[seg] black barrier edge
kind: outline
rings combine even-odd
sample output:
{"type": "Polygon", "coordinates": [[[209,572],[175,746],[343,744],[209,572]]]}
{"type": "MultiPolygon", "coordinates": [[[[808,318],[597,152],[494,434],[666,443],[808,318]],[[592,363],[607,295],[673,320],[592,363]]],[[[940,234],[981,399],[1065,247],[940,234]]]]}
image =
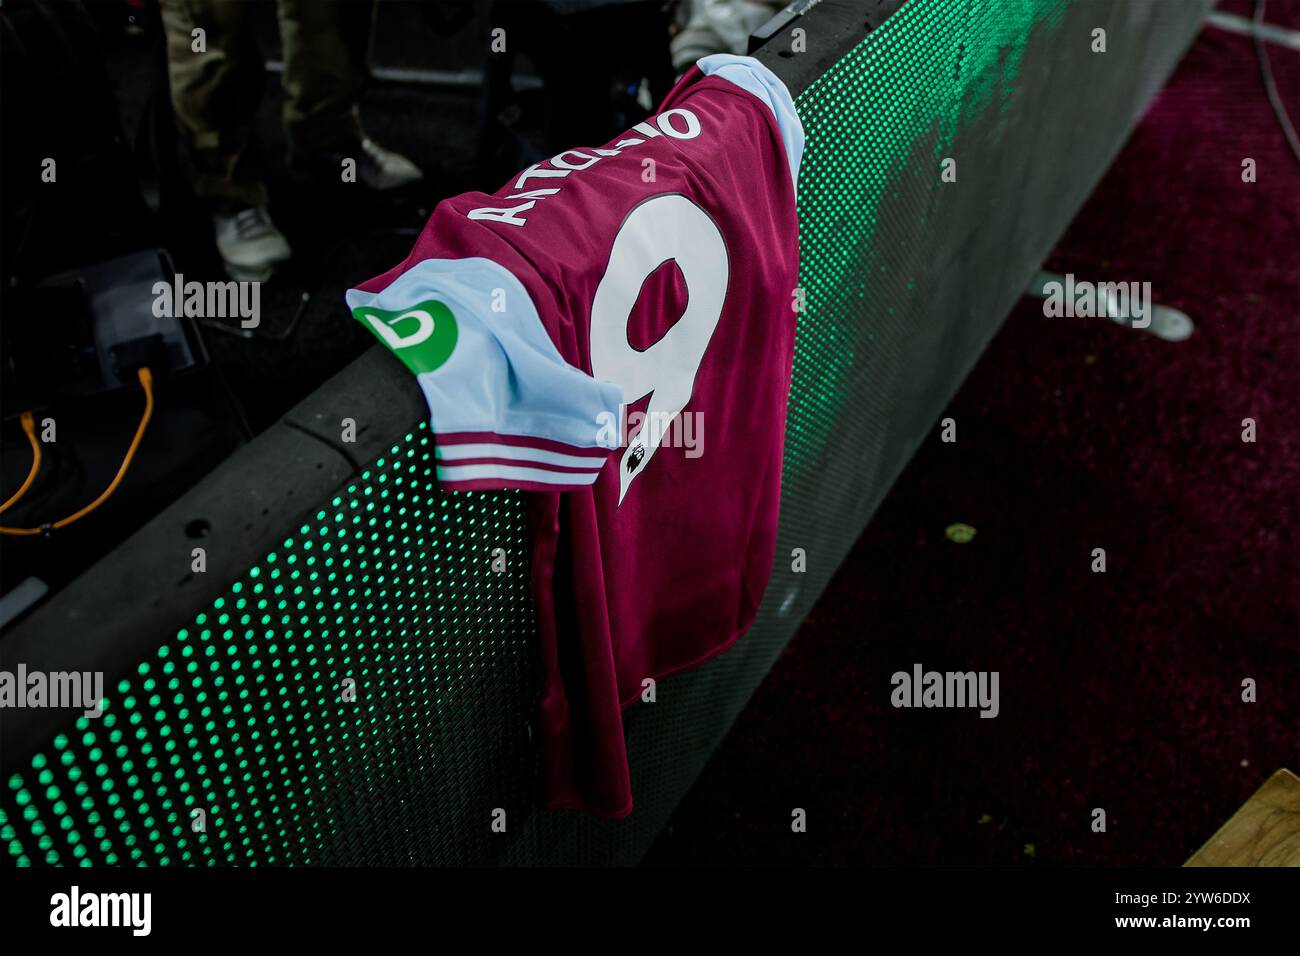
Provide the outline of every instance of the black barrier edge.
{"type": "Polygon", "coordinates": [[[761,28],[759,33],[770,28],[789,12],[794,17],[781,24],[752,55],[780,77],[793,97],[797,98],[819,77],[845,56],[849,50],[900,8],[907,0],[821,0],[800,12],[795,9],[801,5],[794,2],[761,28]],[[792,51],[796,28],[805,31],[802,53],[792,51]]]}
{"type": "Polygon", "coordinates": [[[377,343],[284,416],[285,423],[317,438],[348,458],[358,470],[389,450],[391,446],[428,415],[421,391],[407,368],[386,348],[377,343]],[[355,422],[355,441],[343,441],[344,418],[355,422]]]}

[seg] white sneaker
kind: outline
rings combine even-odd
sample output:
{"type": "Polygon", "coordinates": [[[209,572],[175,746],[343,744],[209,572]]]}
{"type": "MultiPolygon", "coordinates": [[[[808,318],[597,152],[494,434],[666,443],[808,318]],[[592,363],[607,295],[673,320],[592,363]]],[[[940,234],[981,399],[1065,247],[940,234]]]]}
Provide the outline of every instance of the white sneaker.
{"type": "Polygon", "coordinates": [[[358,163],[358,178],[367,186],[378,191],[396,189],[423,179],[423,173],[411,160],[400,154],[387,149],[368,138],[363,138],[360,143],[363,154],[358,163]]]}
{"type": "Polygon", "coordinates": [[[213,218],[217,247],[229,276],[238,281],[265,281],[290,258],[291,251],[285,236],[275,227],[264,207],[249,207],[229,216],[217,214],[213,218]]]}

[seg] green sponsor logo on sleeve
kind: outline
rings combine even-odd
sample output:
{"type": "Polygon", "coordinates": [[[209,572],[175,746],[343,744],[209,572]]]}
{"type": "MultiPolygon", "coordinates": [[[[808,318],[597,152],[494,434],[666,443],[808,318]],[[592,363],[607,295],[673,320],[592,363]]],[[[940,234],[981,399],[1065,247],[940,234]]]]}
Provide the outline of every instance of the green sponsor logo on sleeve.
{"type": "Polygon", "coordinates": [[[362,322],[415,373],[429,372],[438,368],[448,360],[454,350],[458,336],[457,324],[451,311],[444,303],[430,299],[406,309],[390,311],[367,306],[352,309],[353,317],[362,322]]]}

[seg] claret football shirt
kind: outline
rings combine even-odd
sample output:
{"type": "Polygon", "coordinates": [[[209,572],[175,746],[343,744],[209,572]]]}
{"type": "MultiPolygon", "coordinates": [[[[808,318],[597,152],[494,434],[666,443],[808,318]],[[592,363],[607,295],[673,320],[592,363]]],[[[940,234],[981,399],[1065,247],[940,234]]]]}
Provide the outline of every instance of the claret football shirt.
{"type": "Polygon", "coordinates": [[[752,623],[770,573],[778,514],[786,405],[791,375],[798,259],[795,189],[804,135],[789,93],[777,77],[751,57],[705,57],[674,87],[656,114],[603,146],[573,148],[523,170],[494,194],[469,193],[444,201],[435,210],[405,262],[347,292],[348,308],[415,373],[429,407],[438,481],[451,490],[526,489],[531,494],[531,573],[544,677],[538,714],[547,804],[621,817],[633,808],[621,714],[651,681],[701,662],[728,648],[752,623]]]}

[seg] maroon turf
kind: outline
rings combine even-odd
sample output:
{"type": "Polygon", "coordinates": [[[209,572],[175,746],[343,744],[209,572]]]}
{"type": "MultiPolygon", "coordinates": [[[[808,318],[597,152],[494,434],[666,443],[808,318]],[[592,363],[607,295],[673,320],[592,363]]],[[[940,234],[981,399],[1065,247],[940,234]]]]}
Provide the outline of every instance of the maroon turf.
{"type": "MultiPolygon", "coordinates": [[[[1052,863],[1181,864],[1280,765],[1300,772],[1300,551],[1297,526],[1300,462],[1300,171],[1267,104],[1250,40],[1210,28],[1203,32],[1047,265],[1098,280],[1151,280],[1156,301],[1183,309],[1197,322],[1192,339],[1174,344],[1100,320],[1044,318],[1038,301],[1024,299],[947,411],[959,423],[956,446],[930,438],[647,858],[650,863],[1052,863]],[[890,675],[919,662],[929,668],[999,670],[1002,714],[983,721],[972,711],[894,710],[889,705],[890,675]],[[960,520],[978,529],[969,545],[946,541],[944,528],[960,520]],[[790,832],[794,807],[807,809],[808,833],[790,832]],[[1090,573],[1090,552],[1106,548],[1107,573],[1090,573]],[[1258,443],[1241,442],[1242,419],[1258,421],[1258,443]],[[1258,163],[1258,183],[1241,182],[1241,161],[1258,163]],[[1107,833],[1090,830],[1094,807],[1107,813],[1107,833]],[[1258,703],[1240,700],[1246,677],[1258,684],[1258,703]]],[[[1300,54],[1273,45],[1273,69],[1295,120],[1300,122],[1300,54]]]]}

